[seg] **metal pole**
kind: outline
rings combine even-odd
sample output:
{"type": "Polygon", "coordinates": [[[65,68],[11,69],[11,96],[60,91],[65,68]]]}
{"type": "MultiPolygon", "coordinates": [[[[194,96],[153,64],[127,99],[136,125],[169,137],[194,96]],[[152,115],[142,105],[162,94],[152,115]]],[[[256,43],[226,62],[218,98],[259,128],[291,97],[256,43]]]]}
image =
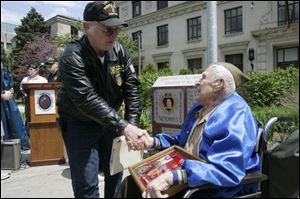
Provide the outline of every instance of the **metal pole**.
{"type": "Polygon", "coordinates": [[[218,54],[217,35],[217,1],[207,1],[207,30],[208,46],[207,53],[208,51],[207,62],[207,66],[210,64],[218,61],[217,52],[218,54]]]}
{"type": "Polygon", "coordinates": [[[142,33],[138,33],[138,75],[142,74],[141,73],[141,35],[140,34],[142,33]]]}

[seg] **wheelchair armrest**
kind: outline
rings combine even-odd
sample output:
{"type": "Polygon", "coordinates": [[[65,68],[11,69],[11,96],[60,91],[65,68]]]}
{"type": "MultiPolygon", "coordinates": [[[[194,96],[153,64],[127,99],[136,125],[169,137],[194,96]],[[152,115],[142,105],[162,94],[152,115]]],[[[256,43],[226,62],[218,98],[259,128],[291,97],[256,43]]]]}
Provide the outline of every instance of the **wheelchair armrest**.
{"type": "MultiPolygon", "coordinates": [[[[247,173],[246,175],[241,182],[241,184],[248,184],[257,182],[261,182],[267,180],[268,177],[265,174],[258,172],[247,173]]],[[[212,189],[220,188],[221,187],[216,185],[210,184],[206,184],[192,189],[190,189],[184,194],[183,198],[188,198],[195,192],[199,190],[203,190],[212,189]]]]}
{"type": "Polygon", "coordinates": [[[267,178],[267,175],[264,174],[259,172],[254,172],[252,173],[248,173],[244,178],[241,183],[242,184],[248,184],[256,182],[261,182],[267,180],[268,176],[267,178]]]}

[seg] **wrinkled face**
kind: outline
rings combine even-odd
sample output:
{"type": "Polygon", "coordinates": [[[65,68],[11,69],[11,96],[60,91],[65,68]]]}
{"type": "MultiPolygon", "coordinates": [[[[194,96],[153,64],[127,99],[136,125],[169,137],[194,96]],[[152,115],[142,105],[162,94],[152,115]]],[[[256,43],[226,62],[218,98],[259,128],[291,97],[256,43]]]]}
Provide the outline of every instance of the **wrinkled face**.
{"type": "Polygon", "coordinates": [[[208,69],[204,71],[201,75],[201,77],[198,82],[196,82],[197,89],[198,93],[197,94],[196,99],[200,104],[204,105],[211,100],[214,95],[215,80],[214,77],[213,71],[208,68],[208,69]]]}
{"type": "Polygon", "coordinates": [[[97,54],[99,50],[100,51],[107,51],[112,49],[116,39],[118,33],[120,29],[120,27],[107,27],[102,24],[98,22],[85,22],[84,28],[90,42],[97,54]]]}

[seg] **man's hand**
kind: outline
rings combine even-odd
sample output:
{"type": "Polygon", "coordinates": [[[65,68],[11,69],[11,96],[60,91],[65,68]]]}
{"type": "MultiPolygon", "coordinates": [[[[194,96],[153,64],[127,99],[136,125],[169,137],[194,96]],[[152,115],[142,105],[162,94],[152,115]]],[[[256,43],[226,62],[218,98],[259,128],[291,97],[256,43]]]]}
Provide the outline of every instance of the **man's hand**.
{"type": "Polygon", "coordinates": [[[13,92],[9,91],[3,91],[1,94],[1,99],[5,101],[10,100],[13,96],[13,92]]]}
{"type": "Polygon", "coordinates": [[[148,134],[147,131],[139,128],[130,124],[128,124],[122,132],[122,133],[125,137],[130,148],[134,150],[140,150],[144,149],[145,135],[146,134],[148,134]]]}
{"type": "Polygon", "coordinates": [[[151,137],[146,131],[146,134],[144,134],[144,149],[149,149],[153,147],[153,139],[155,138],[151,137]]]}
{"type": "Polygon", "coordinates": [[[153,147],[153,140],[154,138],[149,135],[147,131],[143,130],[143,134],[141,138],[140,139],[142,142],[141,146],[140,144],[138,149],[137,147],[136,147],[132,141],[127,140],[127,143],[129,147],[133,150],[140,150],[149,149],[153,147]]]}
{"type": "Polygon", "coordinates": [[[166,198],[170,195],[166,194],[163,194],[160,192],[165,191],[172,185],[173,185],[173,174],[169,171],[161,175],[157,178],[150,182],[147,186],[146,190],[142,193],[143,198],[166,198]]]}

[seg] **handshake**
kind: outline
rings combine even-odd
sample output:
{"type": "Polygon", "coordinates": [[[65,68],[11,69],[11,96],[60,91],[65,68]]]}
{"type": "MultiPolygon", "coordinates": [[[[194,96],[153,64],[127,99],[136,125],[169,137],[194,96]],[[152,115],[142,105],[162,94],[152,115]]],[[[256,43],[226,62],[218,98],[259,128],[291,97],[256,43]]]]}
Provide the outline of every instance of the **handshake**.
{"type": "Polygon", "coordinates": [[[147,131],[139,128],[130,124],[128,124],[122,132],[125,137],[126,140],[129,147],[130,148],[133,150],[138,150],[149,149],[153,147],[153,140],[154,138],[150,136],[149,135],[147,131]]]}

